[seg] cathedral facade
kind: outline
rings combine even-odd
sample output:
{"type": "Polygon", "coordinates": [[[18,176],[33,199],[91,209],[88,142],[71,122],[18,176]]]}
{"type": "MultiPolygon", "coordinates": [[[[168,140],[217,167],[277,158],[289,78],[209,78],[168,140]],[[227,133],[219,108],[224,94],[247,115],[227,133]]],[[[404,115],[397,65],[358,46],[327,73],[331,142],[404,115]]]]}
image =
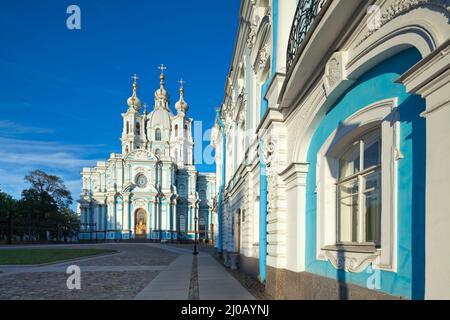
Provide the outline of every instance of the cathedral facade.
{"type": "Polygon", "coordinates": [[[127,111],[122,114],[123,128],[121,139],[122,149],[121,153],[112,153],[107,161],[98,162],[94,168],[84,168],[82,174],[82,191],[78,203],[81,225],[80,240],[122,240],[138,239],[160,241],[167,241],[193,239],[197,230],[200,239],[210,239],[213,221],[212,217],[213,199],[215,192],[215,175],[211,173],[199,173],[195,168],[193,156],[193,141],[191,127],[193,120],[187,116],[188,105],[184,99],[183,81],[180,81],[180,97],[175,105],[176,113],[172,113],[169,106],[170,102],[165,86],[164,66],[161,66],[160,86],[154,93],[154,110],[148,113],[145,104],[143,112],[141,100],[137,96],[137,79],[134,75],[133,94],[127,101],[127,111]]]}

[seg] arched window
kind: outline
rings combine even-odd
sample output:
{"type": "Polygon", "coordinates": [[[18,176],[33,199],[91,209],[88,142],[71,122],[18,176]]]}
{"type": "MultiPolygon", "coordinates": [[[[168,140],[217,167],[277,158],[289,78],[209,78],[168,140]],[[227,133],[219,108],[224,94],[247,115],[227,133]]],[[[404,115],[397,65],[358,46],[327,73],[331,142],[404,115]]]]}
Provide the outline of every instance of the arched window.
{"type": "Polygon", "coordinates": [[[176,124],[174,128],[176,138],[178,135],[178,125],[176,124]]]}
{"type": "Polygon", "coordinates": [[[136,125],[136,134],[139,135],[140,135],[141,127],[140,128],[140,123],[137,122],[136,125]]]}
{"type": "Polygon", "coordinates": [[[126,125],[126,134],[129,134],[129,123],[127,120],[126,125]]]}
{"type": "Polygon", "coordinates": [[[158,127],[155,131],[155,140],[157,141],[161,141],[161,131],[158,127]]]}
{"type": "Polygon", "coordinates": [[[158,159],[160,158],[161,154],[161,150],[160,149],[156,149],[155,154],[158,159]]]}

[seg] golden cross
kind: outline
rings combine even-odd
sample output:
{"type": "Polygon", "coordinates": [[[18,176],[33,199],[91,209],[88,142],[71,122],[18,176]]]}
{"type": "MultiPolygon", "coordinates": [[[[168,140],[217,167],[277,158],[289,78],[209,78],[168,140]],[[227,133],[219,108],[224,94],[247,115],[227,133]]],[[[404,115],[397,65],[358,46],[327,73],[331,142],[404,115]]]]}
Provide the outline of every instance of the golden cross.
{"type": "Polygon", "coordinates": [[[186,82],[182,80],[184,79],[180,79],[178,82],[180,83],[181,88],[183,88],[183,86],[185,83],[186,82]]]}
{"type": "Polygon", "coordinates": [[[157,68],[162,71],[160,72],[163,74],[164,74],[164,70],[165,70],[168,68],[163,65],[165,64],[161,64],[161,66],[157,68]]]}
{"type": "Polygon", "coordinates": [[[139,77],[135,74],[131,77],[134,81],[135,83],[137,79],[138,81],[139,77]]]}

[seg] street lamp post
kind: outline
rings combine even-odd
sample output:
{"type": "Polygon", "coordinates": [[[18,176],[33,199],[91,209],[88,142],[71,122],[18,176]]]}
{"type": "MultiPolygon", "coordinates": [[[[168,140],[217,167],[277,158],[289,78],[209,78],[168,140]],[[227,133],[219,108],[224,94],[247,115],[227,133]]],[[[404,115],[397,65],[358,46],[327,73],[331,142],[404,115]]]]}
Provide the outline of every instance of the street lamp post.
{"type": "MultiPolygon", "coordinates": [[[[195,213],[194,220],[194,248],[193,255],[198,255],[197,246],[197,224],[198,220],[197,213],[195,213]]],[[[197,212],[197,210],[194,211],[197,212]]]]}

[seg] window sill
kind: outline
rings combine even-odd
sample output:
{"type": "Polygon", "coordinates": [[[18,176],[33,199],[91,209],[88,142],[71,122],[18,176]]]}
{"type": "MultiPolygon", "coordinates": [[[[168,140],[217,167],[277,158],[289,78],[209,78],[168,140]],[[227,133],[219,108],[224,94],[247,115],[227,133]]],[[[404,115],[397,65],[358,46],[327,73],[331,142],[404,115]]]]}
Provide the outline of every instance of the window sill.
{"type": "Polygon", "coordinates": [[[327,251],[345,252],[360,253],[374,254],[376,253],[378,248],[374,245],[370,245],[346,244],[337,244],[333,245],[328,245],[320,249],[327,251]]]}

